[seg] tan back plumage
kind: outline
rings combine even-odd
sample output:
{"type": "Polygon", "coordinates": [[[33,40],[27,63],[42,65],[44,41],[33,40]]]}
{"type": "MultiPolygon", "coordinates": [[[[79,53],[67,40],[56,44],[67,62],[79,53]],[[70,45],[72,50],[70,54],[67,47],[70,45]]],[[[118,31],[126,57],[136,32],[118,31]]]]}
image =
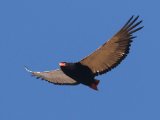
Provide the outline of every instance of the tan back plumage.
{"type": "Polygon", "coordinates": [[[110,70],[118,65],[126,56],[129,52],[130,43],[131,43],[133,38],[136,38],[131,34],[133,33],[143,28],[144,27],[140,27],[136,28],[142,21],[136,22],[139,16],[136,17],[132,16],[127,22],[120,30],[120,31],[115,34],[110,40],[105,43],[99,48],[94,52],[85,58],[80,61],[81,64],[89,67],[95,76],[101,74],[108,72],[110,70]]]}

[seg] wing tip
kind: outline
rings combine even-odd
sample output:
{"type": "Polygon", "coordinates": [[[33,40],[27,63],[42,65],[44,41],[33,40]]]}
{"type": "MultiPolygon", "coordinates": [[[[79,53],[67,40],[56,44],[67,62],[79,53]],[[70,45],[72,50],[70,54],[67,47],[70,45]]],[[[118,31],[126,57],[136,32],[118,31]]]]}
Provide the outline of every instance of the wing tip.
{"type": "Polygon", "coordinates": [[[28,68],[28,67],[24,66],[25,70],[30,73],[34,72],[32,71],[28,68]]]}

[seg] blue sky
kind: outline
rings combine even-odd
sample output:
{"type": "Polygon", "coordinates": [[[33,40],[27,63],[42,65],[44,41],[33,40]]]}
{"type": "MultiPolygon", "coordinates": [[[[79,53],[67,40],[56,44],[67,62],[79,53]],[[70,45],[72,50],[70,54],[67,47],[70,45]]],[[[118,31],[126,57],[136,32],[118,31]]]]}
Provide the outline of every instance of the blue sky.
{"type": "Polygon", "coordinates": [[[160,62],[159,47],[160,41],[159,39],[160,17],[159,13],[160,9],[158,0],[147,1],[145,0],[87,0],[0,0],[0,52],[1,56],[0,63],[1,68],[0,71],[1,75],[0,84],[0,120],[83,120],[152,120],[160,120],[160,93],[160,81],[159,72],[160,62]],[[94,91],[83,85],[73,86],[56,86],[43,81],[38,80],[30,76],[24,69],[24,65],[36,71],[40,71],[56,69],[58,66],[58,62],[63,61],[75,62],[92,52],[118,31],[122,26],[132,15],[140,15],[140,19],[143,19],[144,29],[134,34],[139,37],[135,39],[131,47],[131,50],[128,56],[117,68],[106,74],[96,78],[101,80],[98,92],[94,91]]]}

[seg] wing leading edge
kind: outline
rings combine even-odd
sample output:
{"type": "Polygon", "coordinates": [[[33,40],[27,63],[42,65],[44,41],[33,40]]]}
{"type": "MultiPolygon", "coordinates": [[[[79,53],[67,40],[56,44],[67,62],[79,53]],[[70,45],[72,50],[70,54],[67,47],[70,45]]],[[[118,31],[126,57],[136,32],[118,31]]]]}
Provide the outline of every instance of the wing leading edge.
{"type": "Polygon", "coordinates": [[[45,80],[51,83],[58,85],[75,85],[79,84],[77,81],[71,78],[65,74],[64,75],[63,71],[59,70],[59,69],[51,71],[38,72],[34,72],[30,70],[26,67],[25,66],[26,71],[27,71],[33,75],[31,76],[35,76],[37,79],[42,78],[40,79],[45,80]]]}

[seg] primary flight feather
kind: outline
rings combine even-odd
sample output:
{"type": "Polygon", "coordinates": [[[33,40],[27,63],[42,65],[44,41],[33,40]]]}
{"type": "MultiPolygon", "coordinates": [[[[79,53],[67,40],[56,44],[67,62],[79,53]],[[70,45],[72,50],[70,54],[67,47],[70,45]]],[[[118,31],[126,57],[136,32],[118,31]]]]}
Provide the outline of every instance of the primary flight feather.
{"type": "Polygon", "coordinates": [[[133,33],[143,28],[143,26],[139,27],[136,27],[140,25],[142,21],[142,20],[137,22],[139,16],[136,17],[132,16],[120,30],[109,40],[94,52],[80,61],[75,63],[61,62],[59,63],[60,69],[50,71],[40,72],[36,72],[30,71],[27,67],[26,70],[32,74],[32,75],[52,83],[60,85],[75,85],[80,83],[90,87],[91,88],[95,90],[98,90],[97,86],[100,80],[96,80],[95,77],[99,75],[103,74],[109,71],[115,67],[126,57],[129,52],[130,47],[132,40],[136,37],[132,35],[134,34],[133,33]]]}

